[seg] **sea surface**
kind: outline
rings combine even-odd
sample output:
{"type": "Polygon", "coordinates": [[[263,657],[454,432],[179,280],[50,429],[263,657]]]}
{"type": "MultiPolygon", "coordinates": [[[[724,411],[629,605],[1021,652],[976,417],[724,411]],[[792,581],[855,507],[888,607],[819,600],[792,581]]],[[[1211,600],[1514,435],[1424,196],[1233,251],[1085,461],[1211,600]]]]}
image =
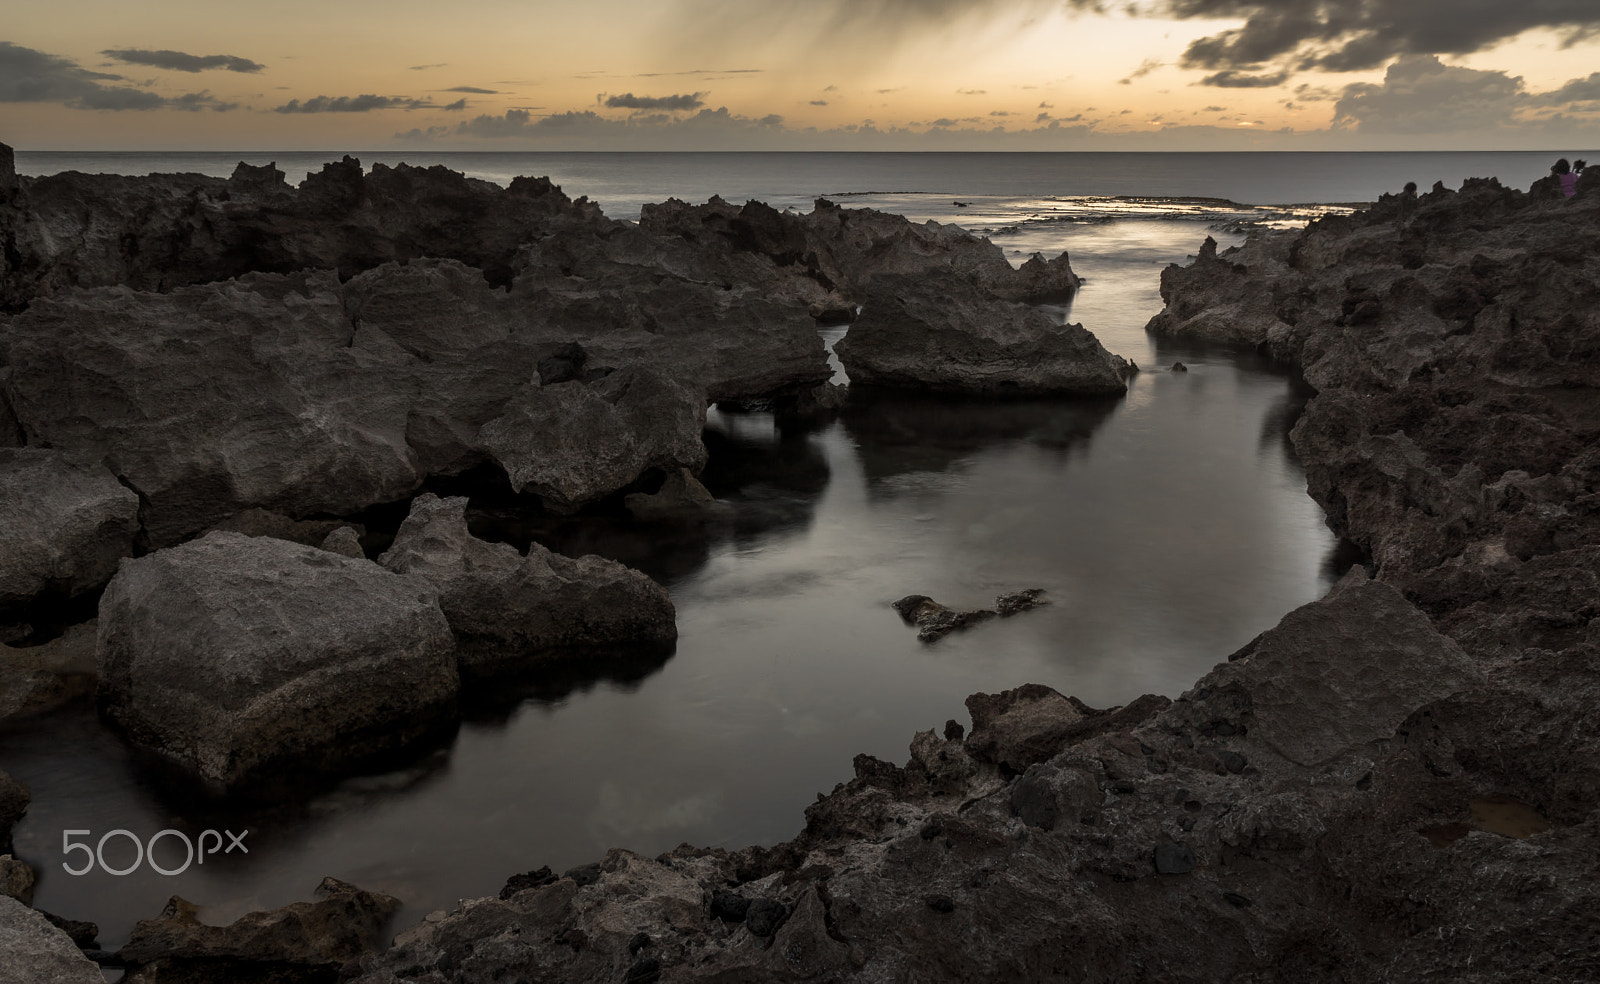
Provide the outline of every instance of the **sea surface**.
{"type": "MultiPolygon", "coordinates": [[[[1319,597],[1354,559],[1327,530],[1286,437],[1309,393],[1292,375],[1251,354],[1157,341],[1143,327],[1160,308],[1159,271],[1191,257],[1209,234],[1228,247],[1256,228],[1287,226],[1401,186],[1490,174],[1524,187],[1548,168],[1545,154],[376,154],[362,160],[446,165],[489,180],[544,173],[624,219],[650,200],[756,199],[803,210],[817,195],[984,231],[1012,258],[1065,251],[1087,282],[1071,304],[1052,308],[1143,368],[1124,398],[979,402],[875,394],[821,427],[714,408],[709,417],[707,486],[729,506],[726,520],[703,529],[662,530],[609,514],[557,521],[475,501],[471,519],[478,534],[619,558],[661,579],[677,604],[680,639],[672,656],[527,692],[481,695],[452,739],[385,774],[357,777],[305,800],[215,811],[164,786],[83,704],[0,732],[0,767],[31,785],[35,803],[15,834],[18,853],[41,873],[37,906],[101,924],[101,943],[113,948],[176,894],[199,904],[210,922],[306,898],[326,874],[402,898],[401,927],[463,898],[495,894],[508,875],[547,865],[561,872],[619,846],[652,855],[683,842],[728,847],[777,842],[799,833],[806,805],[850,776],[855,753],[904,762],[913,732],[967,720],[963,698],[1036,681],[1104,707],[1150,692],[1174,696],[1292,608],[1319,597]],[[172,878],[153,873],[68,875],[62,832],[126,830],[143,839],[168,828],[195,834],[208,827],[248,831],[249,854],[216,855],[172,878]],[[963,609],[1033,586],[1046,589],[1049,606],[922,645],[889,604],[914,592],[963,609]]],[[[52,154],[18,153],[22,172],[186,170],[225,175],[237,160],[276,161],[294,181],[330,154],[52,154]]],[[[134,860],[128,837],[106,846],[114,868],[134,860]]],[[[176,869],[184,854],[170,836],[158,848],[162,866],[176,869]]]]}

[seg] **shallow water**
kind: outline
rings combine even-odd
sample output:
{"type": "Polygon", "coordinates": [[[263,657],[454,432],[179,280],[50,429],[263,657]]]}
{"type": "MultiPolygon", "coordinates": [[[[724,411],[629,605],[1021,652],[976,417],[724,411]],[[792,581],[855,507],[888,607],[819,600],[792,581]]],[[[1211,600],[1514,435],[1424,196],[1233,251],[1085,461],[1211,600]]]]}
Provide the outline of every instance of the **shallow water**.
{"type": "MultiPolygon", "coordinates": [[[[1111,349],[1145,366],[1123,399],[980,403],[885,395],[859,399],[840,419],[815,429],[764,414],[711,413],[707,485],[732,508],[728,521],[699,532],[643,526],[619,517],[521,524],[487,501],[473,516],[475,530],[505,536],[532,535],[565,552],[598,551],[640,566],[668,585],[678,609],[679,643],[672,657],[522,699],[482,703],[447,745],[394,773],[351,780],[305,804],[213,814],[167,792],[81,706],[0,735],[0,764],[34,788],[34,807],[16,833],[18,852],[43,873],[36,900],[42,908],[102,924],[102,943],[113,946],[175,893],[202,904],[210,921],[305,898],[325,874],[402,897],[401,925],[462,898],[495,893],[507,875],[547,864],[562,871],[618,845],[653,854],[682,842],[733,847],[794,836],[814,795],[847,778],[856,752],[903,762],[912,733],[966,718],[965,696],[1038,681],[1097,705],[1120,704],[1146,691],[1174,695],[1293,607],[1322,595],[1338,572],[1335,545],[1289,453],[1285,434],[1306,394],[1287,376],[1247,356],[1156,343],[1145,335],[1161,266],[1196,251],[1207,223],[1152,211],[1138,221],[1039,223],[996,239],[1009,250],[1068,249],[1088,284],[1059,316],[1084,323],[1111,349]],[[62,871],[62,830],[128,829],[144,839],[168,826],[194,834],[206,827],[248,830],[249,855],[216,856],[174,878],[151,874],[71,876],[62,871]],[[1049,606],[923,645],[888,605],[915,592],[964,609],[1029,586],[1046,589],[1049,606]],[[1155,371],[1181,358],[1190,373],[1155,371]]],[[[931,195],[861,203],[933,218],[955,207],[931,195]]],[[[1034,207],[1012,198],[982,206],[984,216],[1034,207]]],[[[113,867],[133,860],[125,838],[107,846],[113,867]]],[[[183,856],[169,837],[160,858],[174,868],[183,856]]]]}

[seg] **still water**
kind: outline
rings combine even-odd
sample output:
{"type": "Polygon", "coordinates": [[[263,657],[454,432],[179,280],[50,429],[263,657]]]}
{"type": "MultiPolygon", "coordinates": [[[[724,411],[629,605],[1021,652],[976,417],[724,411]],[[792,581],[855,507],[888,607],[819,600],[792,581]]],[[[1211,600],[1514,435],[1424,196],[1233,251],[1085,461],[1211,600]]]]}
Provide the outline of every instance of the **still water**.
{"type": "MultiPolygon", "coordinates": [[[[759,413],[711,412],[707,485],[730,506],[727,520],[701,530],[651,528],[609,515],[549,526],[481,504],[474,528],[499,535],[531,532],[559,550],[603,552],[645,569],[668,585],[678,610],[679,644],[670,659],[519,699],[482,703],[448,743],[397,772],[353,779],[307,802],[212,815],[163,791],[83,706],[0,733],[0,766],[32,786],[35,804],[16,833],[18,853],[40,870],[39,907],[101,924],[103,945],[119,945],[136,919],[154,917],[173,893],[202,904],[211,922],[305,898],[325,874],[403,898],[402,926],[462,898],[496,893],[507,875],[547,864],[558,870],[595,859],[611,845],[654,854],[683,842],[733,847],[793,837],[816,794],[847,778],[856,752],[903,762],[912,733],[965,717],[965,696],[1038,681],[1097,705],[1119,704],[1148,691],[1172,696],[1290,609],[1323,594],[1338,571],[1337,551],[1285,440],[1306,393],[1289,376],[1242,355],[1158,343],[1145,335],[1161,266],[1196,251],[1213,216],[1161,203],[1113,220],[1061,221],[1060,210],[1088,206],[1037,196],[901,195],[862,195],[847,204],[879,207],[990,228],[1008,251],[1069,249],[1086,285],[1070,307],[1056,309],[1144,368],[1123,399],[981,403],[886,395],[859,398],[836,422],[805,426],[759,413]],[[143,839],[167,827],[195,833],[207,826],[249,831],[249,854],[217,855],[177,877],[63,873],[62,830],[131,830],[143,839]],[[923,645],[888,605],[914,592],[960,608],[988,605],[1001,592],[1043,587],[1049,606],[923,645]]],[[[183,854],[169,838],[161,862],[175,868],[183,854]]]]}

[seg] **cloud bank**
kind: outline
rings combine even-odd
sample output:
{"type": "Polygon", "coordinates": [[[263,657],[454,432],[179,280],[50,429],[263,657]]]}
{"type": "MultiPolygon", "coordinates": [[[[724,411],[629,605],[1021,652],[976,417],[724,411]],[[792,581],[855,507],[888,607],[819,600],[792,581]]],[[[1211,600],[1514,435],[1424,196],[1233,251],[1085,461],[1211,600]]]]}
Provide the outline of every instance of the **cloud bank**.
{"type": "Polygon", "coordinates": [[[277,107],[272,111],[283,114],[348,113],[362,113],[376,110],[395,109],[411,110],[434,108],[444,108],[428,100],[365,94],[356,96],[319,96],[303,101],[295,99],[284,105],[277,107]]]}
{"type": "Polygon", "coordinates": [[[624,108],[638,110],[651,110],[675,112],[698,109],[704,106],[703,96],[708,94],[704,92],[659,97],[637,96],[631,93],[609,96],[604,99],[604,105],[609,108],[624,108]]]}
{"type": "Polygon", "coordinates": [[[223,111],[237,108],[238,103],[224,103],[206,92],[186,94],[172,98],[128,85],[110,85],[106,83],[127,81],[123,76],[87,70],[68,59],[0,40],[0,103],[21,103],[38,102],[59,103],[74,109],[119,111],[170,108],[185,110],[209,109],[223,111]]]}

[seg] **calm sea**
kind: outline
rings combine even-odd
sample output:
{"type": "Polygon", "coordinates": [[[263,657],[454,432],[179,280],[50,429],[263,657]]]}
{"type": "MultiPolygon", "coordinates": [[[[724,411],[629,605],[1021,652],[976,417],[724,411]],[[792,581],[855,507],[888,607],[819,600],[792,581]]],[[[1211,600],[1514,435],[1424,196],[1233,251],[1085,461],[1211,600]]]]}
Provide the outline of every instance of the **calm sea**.
{"type": "MultiPolygon", "coordinates": [[[[732,508],[726,525],[671,532],[606,515],[555,522],[476,503],[473,528],[487,535],[536,538],[568,553],[599,552],[644,568],[672,591],[681,635],[675,655],[617,681],[598,672],[567,687],[477,709],[451,741],[396,772],[355,778],[316,799],[218,817],[165,789],[83,705],[0,733],[0,767],[32,785],[35,803],[15,835],[19,853],[42,873],[36,904],[67,917],[97,920],[111,948],[176,893],[203,906],[210,921],[305,898],[325,874],[402,897],[401,926],[463,898],[495,893],[507,875],[548,864],[561,871],[619,845],[653,855],[684,841],[732,847],[793,837],[816,794],[847,778],[856,752],[904,762],[912,732],[963,720],[965,696],[1038,681],[1102,706],[1150,692],[1174,695],[1292,608],[1320,596],[1348,562],[1310,498],[1285,436],[1308,394],[1290,375],[1243,354],[1151,340],[1142,327],[1159,308],[1159,270],[1192,254],[1208,234],[1226,246],[1241,241],[1240,221],[1289,226],[1323,210],[1282,206],[1364,201],[1403,185],[1487,175],[1524,187],[1549,167],[1543,154],[361,154],[363,162],[441,164],[492,180],[539,173],[627,218],[645,201],[755,198],[804,209],[817,194],[983,230],[1011,256],[1067,250],[1087,282],[1071,305],[1055,309],[1145,368],[1122,399],[978,403],[886,395],[858,401],[837,421],[816,429],[784,427],[770,415],[711,413],[706,484],[732,508]],[[198,830],[208,826],[250,829],[251,854],[221,858],[176,877],[63,873],[62,830],[198,830]],[[923,646],[888,605],[913,592],[966,608],[1029,586],[1047,589],[1050,606],[923,646]]],[[[18,154],[23,172],[189,170],[225,176],[237,160],[274,161],[295,181],[329,154],[18,154]]]]}

